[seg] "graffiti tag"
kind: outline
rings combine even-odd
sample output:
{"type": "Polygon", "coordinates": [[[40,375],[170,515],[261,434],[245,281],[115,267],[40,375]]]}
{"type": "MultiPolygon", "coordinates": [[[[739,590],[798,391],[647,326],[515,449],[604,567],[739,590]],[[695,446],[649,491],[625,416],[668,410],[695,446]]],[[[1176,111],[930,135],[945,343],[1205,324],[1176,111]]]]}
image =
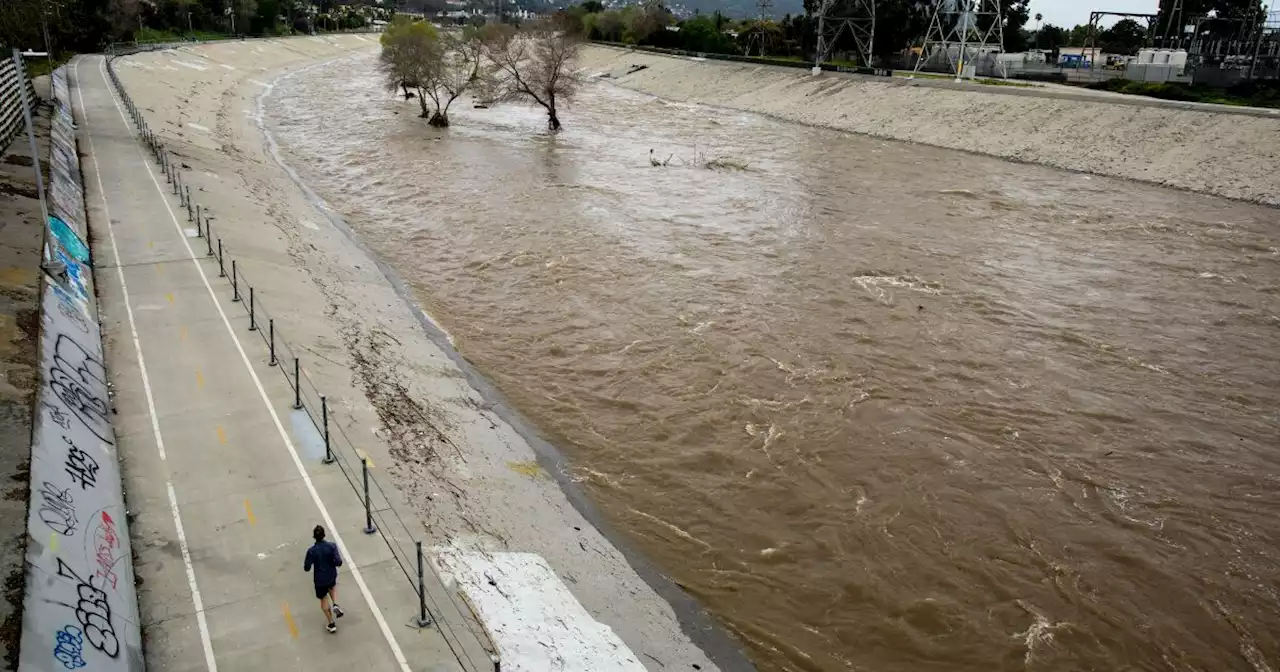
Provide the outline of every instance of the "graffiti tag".
{"type": "Polygon", "coordinates": [[[72,670],[87,666],[82,656],[83,648],[83,634],[80,628],[73,625],[68,625],[55,634],[55,646],[53,650],[53,656],[67,669],[72,670]]]}
{"type": "Polygon", "coordinates": [[[94,535],[95,551],[95,558],[98,565],[95,575],[102,579],[104,586],[109,584],[114,591],[117,587],[118,578],[114,571],[115,564],[118,560],[115,556],[115,551],[120,548],[119,540],[113,520],[104,510],[101,514],[101,525],[97,527],[94,535]]]}
{"type": "Polygon", "coordinates": [[[96,475],[99,470],[99,465],[91,455],[75,446],[68,437],[62,437],[69,446],[68,455],[64,464],[65,470],[75,483],[79,484],[83,490],[96,486],[96,475]]]}
{"type": "Polygon", "coordinates": [[[106,593],[92,584],[93,576],[88,582],[82,579],[58,557],[58,576],[77,581],[78,600],[74,610],[77,620],[84,629],[84,634],[94,648],[113,658],[117,657],[119,650],[119,643],[113,626],[111,610],[106,593]]]}
{"type": "Polygon", "coordinates": [[[48,409],[50,418],[52,421],[64,429],[69,430],[71,426],[70,418],[57,407],[45,402],[44,405],[48,409]]]}
{"type": "Polygon", "coordinates": [[[59,334],[55,346],[54,364],[49,371],[49,387],[80,421],[103,442],[114,445],[110,438],[109,408],[106,400],[99,396],[98,390],[105,392],[107,385],[105,369],[101,361],[91,355],[73,339],[64,334],[59,334]]]}
{"type": "Polygon", "coordinates": [[[56,285],[50,285],[58,298],[58,310],[63,316],[73,323],[85,334],[90,334],[90,326],[83,312],[83,309],[76,303],[74,298],[65,290],[56,285]]]}
{"type": "Polygon", "coordinates": [[[75,669],[87,666],[82,656],[83,648],[83,634],[79,627],[68,625],[55,634],[55,647],[53,651],[54,657],[62,663],[66,669],[75,669]]]}
{"type": "Polygon", "coordinates": [[[40,519],[54,531],[65,536],[70,536],[74,534],[77,521],[75,513],[73,499],[68,490],[60,489],[45,480],[39,491],[43,502],[39,511],[40,519]]]}

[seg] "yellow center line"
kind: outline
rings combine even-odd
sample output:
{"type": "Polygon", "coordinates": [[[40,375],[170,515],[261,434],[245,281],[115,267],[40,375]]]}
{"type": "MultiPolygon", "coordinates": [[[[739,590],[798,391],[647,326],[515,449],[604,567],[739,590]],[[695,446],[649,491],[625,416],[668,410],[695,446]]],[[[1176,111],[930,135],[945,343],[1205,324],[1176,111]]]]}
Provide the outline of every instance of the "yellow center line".
{"type": "Polygon", "coordinates": [[[223,426],[217,426],[216,430],[218,438],[220,443],[225,444],[227,443],[227,438],[223,426]]]}
{"type": "Polygon", "coordinates": [[[60,535],[56,532],[51,532],[50,537],[50,541],[49,545],[51,552],[56,553],[59,548],[59,543],[58,538],[60,535]]]}
{"type": "Polygon", "coordinates": [[[148,247],[149,249],[153,249],[154,247],[154,241],[149,241],[148,243],[148,247]]]}
{"type": "Polygon", "coordinates": [[[173,294],[171,293],[166,293],[166,297],[169,303],[173,304],[175,300],[173,294]]]}
{"type": "Polygon", "coordinates": [[[291,638],[296,639],[299,637],[299,631],[292,615],[287,602],[282,602],[281,605],[284,618],[289,630],[291,638]]]}
{"type": "Polygon", "coordinates": [[[204,384],[204,379],[201,370],[197,368],[195,371],[195,374],[198,388],[203,388],[204,384]]]}
{"type": "Polygon", "coordinates": [[[250,525],[256,525],[256,517],[253,512],[252,507],[249,500],[246,498],[244,501],[244,507],[246,511],[248,521],[250,525]]]}

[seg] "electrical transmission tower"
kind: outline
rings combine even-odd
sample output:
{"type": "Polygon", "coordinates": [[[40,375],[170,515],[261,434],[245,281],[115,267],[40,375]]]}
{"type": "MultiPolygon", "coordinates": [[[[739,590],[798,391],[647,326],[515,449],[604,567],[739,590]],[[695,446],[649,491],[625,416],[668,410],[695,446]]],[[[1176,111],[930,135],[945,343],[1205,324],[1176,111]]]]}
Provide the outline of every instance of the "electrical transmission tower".
{"type": "Polygon", "coordinates": [[[1181,47],[1185,32],[1183,12],[1183,0],[1166,0],[1160,3],[1162,10],[1166,4],[1169,10],[1165,17],[1160,48],[1174,48],[1181,47]]]}
{"type": "MultiPolygon", "coordinates": [[[[993,52],[1000,53],[1004,51],[1003,28],[1003,18],[1000,0],[938,0],[914,72],[919,72],[926,66],[946,65],[949,72],[955,75],[957,81],[966,76],[973,76],[967,71],[972,67],[975,74],[982,59],[993,52]]],[[[998,60],[997,65],[1000,76],[1006,76],[998,60]]]]}
{"type": "Polygon", "coordinates": [[[855,43],[859,58],[859,66],[871,66],[873,53],[876,11],[876,0],[821,0],[817,14],[818,21],[817,36],[817,52],[815,56],[815,67],[829,59],[836,43],[846,31],[851,35],[855,43]]]}
{"type": "Polygon", "coordinates": [[[757,17],[755,29],[748,37],[746,55],[751,56],[753,51],[758,53],[761,57],[765,56],[767,48],[774,45],[769,44],[771,36],[767,29],[767,22],[771,20],[773,15],[773,0],[757,0],[757,17]]]}

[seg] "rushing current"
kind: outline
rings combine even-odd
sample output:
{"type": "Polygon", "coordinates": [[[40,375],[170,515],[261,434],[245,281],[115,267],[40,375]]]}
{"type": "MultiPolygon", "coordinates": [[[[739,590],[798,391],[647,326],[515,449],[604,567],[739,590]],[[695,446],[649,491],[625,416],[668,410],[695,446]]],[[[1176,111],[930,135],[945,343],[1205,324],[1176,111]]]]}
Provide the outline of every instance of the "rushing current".
{"type": "Polygon", "coordinates": [[[548,136],[543,114],[530,108],[454,106],[451,129],[433,130],[417,117],[417,104],[384,92],[369,54],[284,78],[267,102],[268,124],[301,174],[405,280],[470,360],[568,456],[605,514],[669,575],[703,602],[743,643],[762,670],[1278,670],[1280,655],[1280,211],[1152,186],[811,128],[749,114],[668,102],[594,82],[561,115],[566,130],[548,136]]]}

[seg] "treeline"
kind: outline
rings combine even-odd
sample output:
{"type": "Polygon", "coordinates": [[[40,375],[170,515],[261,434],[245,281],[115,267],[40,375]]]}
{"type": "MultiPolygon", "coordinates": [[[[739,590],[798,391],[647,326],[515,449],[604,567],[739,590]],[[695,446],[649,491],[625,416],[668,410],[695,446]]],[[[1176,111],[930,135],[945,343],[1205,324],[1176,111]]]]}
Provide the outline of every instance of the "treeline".
{"type": "Polygon", "coordinates": [[[36,49],[45,48],[45,30],[47,26],[50,46],[56,54],[101,51],[110,42],[152,38],[207,37],[218,35],[280,35],[318,31],[359,29],[375,19],[390,20],[393,10],[379,6],[372,0],[362,3],[340,5],[332,0],[321,0],[313,4],[305,0],[0,0],[0,45],[36,49]]]}
{"type": "MultiPolygon", "coordinates": [[[[659,1],[608,9],[598,0],[588,0],[560,12],[587,39],[703,52],[812,60],[816,49],[817,12],[819,0],[804,0],[804,14],[780,18],[734,20],[718,12],[679,19],[659,1]]],[[[1055,50],[1065,46],[1096,46],[1108,53],[1132,54],[1149,42],[1149,37],[1160,37],[1168,22],[1168,2],[1163,2],[1152,36],[1144,23],[1129,17],[1092,33],[1089,25],[1079,25],[1069,29],[1040,23],[1041,15],[1030,15],[1029,0],[1000,0],[1004,19],[1001,31],[1006,52],[1021,52],[1030,49],[1055,50]]],[[[934,3],[915,0],[878,0],[873,55],[879,61],[900,67],[910,60],[909,49],[921,45],[930,24],[934,3]]],[[[1237,31],[1263,13],[1261,0],[1185,0],[1183,18],[1212,10],[1218,18],[1204,25],[1204,31],[1237,31]]],[[[849,58],[858,51],[849,30],[844,32],[833,47],[833,59],[849,58]]]]}
{"type": "MultiPolygon", "coordinates": [[[[607,10],[598,0],[588,0],[562,12],[589,39],[703,52],[803,59],[813,59],[816,42],[818,0],[804,0],[804,15],[786,15],[782,19],[760,18],[734,20],[719,12],[679,19],[661,3],[648,3],[607,10]]],[[[927,30],[930,17],[929,5],[913,0],[878,0],[874,55],[880,59],[898,56],[921,38],[927,30]]],[[[1028,0],[1001,0],[1005,7],[1005,40],[1010,51],[1022,50],[1028,41],[1023,28],[1028,19],[1028,0]]],[[[845,30],[834,45],[833,52],[837,60],[857,51],[852,35],[845,30]]]]}

